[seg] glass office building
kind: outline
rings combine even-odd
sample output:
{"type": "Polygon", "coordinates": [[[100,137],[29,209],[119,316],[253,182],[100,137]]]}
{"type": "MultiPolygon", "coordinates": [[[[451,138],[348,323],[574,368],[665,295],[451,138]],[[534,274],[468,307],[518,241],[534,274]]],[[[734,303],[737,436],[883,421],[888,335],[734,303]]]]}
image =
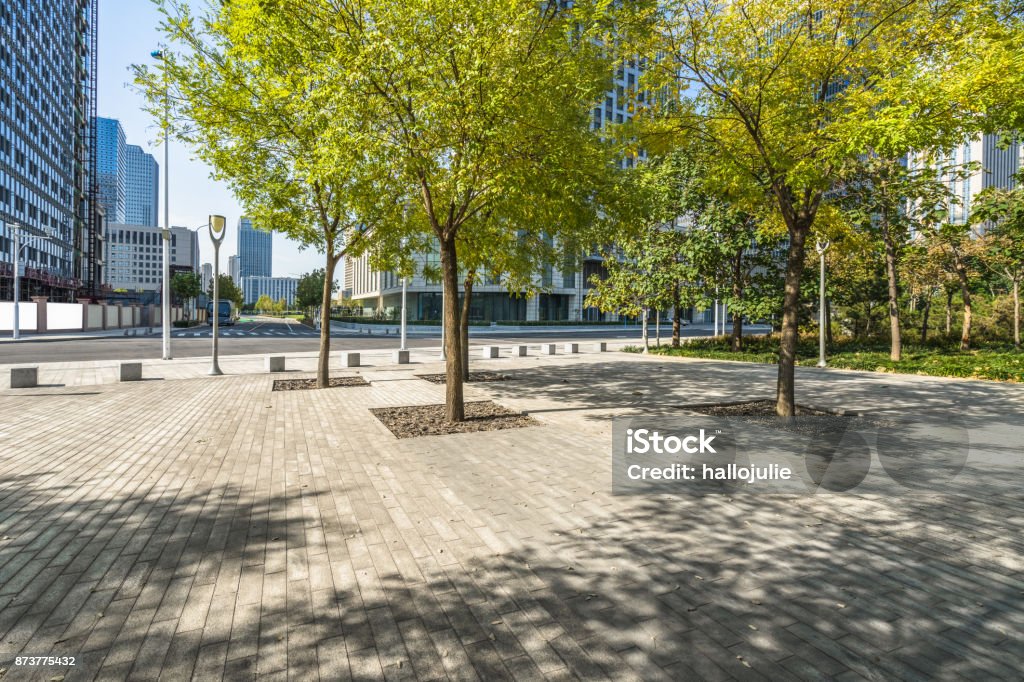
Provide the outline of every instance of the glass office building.
{"type": "Polygon", "coordinates": [[[272,232],[257,229],[248,218],[243,217],[239,220],[238,237],[239,277],[242,281],[247,277],[272,277],[272,232]]]}
{"type": "Polygon", "coordinates": [[[0,3],[0,222],[0,300],[11,300],[13,293],[13,237],[16,224],[23,236],[21,298],[39,295],[49,296],[51,300],[72,300],[80,294],[95,294],[102,280],[102,211],[97,209],[95,130],[91,125],[95,108],[96,0],[25,0],[0,3]]]}

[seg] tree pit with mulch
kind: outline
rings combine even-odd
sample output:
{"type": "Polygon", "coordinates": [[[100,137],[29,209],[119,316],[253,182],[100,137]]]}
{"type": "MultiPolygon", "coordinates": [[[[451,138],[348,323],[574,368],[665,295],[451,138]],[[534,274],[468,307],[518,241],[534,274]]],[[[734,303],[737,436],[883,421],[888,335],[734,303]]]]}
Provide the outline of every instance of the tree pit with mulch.
{"type": "MultiPolygon", "coordinates": [[[[776,417],[776,401],[772,399],[762,399],[749,401],[730,403],[719,403],[692,405],[680,405],[679,409],[686,409],[710,416],[723,417],[776,417]]],[[[796,405],[796,416],[839,416],[841,413],[804,406],[796,405]]]]}
{"type": "Polygon", "coordinates": [[[445,405],[439,404],[378,408],[373,408],[369,411],[398,439],[434,435],[443,435],[520,428],[539,425],[538,421],[518,411],[511,410],[491,401],[473,401],[465,403],[465,421],[454,423],[447,422],[445,405]]]}
{"type": "MultiPolygon", "coordinates": [[[[274,380],[272,391],[278,391],[310,390],[317,388],[317,382],[316,378],[307,378],[305,379],[282,379],[274,380]]],[[[367,387],[371,384],[359,375],[352,377],[330,377],[329,382],[329,388],[342,387],[367,387]]]]}
{"type": "MultiPolygon", "coordinates": [[[[476,383],[513,380],[512,376],[496,372],[486,371],[477,371],[469,373],[469,383],[476,383]]],[[[440,374],[427,374],[415,375],[416,377],[435,384],[446,384],[446,374],[442,373],[440,374]]]]}
{"type": "Polygon", "coordinates": [[[819,435],[845,431],[852,423],[860,427],[891,427],[897,424],[891,420],[840,410],[828,410],[799,405],[796,406],[796,419],[780,418],[776,413],[776,402],[773,398],[740,402],[674,406],[678,409],[683,409],[714,417],[735,417],[743,421],[786,431],[808,435],[819,435]],[[811,419],[799,419],[807,416],[811,419]]]}

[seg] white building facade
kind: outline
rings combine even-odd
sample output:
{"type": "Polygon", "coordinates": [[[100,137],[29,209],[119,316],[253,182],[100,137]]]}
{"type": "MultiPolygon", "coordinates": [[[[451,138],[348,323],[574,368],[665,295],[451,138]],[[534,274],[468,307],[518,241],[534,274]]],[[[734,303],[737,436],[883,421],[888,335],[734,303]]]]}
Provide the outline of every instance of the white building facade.
{"type": "MultiPolygon", "coordinates": [[[[118,223],[108,223],[107,236],[105,243],[106,282],[112,289],[133,292],[159,291],[162,284],[162,237],[160,228],[152,226],[141,226],[118,223]]],[[[199,244],[196,232],[184,227],[171,227],[171,270],[189,269],[195,272],[199,266],[199,244]]]]}
{"type": "Polygon", "coordinates": [[[275,302],[283,298],[290,308],[294,305],[299,279],[290,277],[276,277],[248,276],[241,278],[241,286],[244,297],[244,304],[249,305],[254,304],[262,295],[267,295],[275,302]]]}

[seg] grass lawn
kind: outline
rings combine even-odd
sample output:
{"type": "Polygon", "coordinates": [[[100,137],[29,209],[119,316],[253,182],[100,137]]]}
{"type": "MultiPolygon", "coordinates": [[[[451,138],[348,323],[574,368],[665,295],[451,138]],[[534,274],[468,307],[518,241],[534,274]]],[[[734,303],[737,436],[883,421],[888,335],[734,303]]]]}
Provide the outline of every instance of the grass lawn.
{"type": "MultiPolygon", "coordinates": [[[[840,340],[829,346],[827,356],[829,367],[856,370],[981,379],[1016,382],[1024,382],[1024,352],[1014,350],[1012,346],[990,344],[964,353],[954,346],[904,344],[903,359],[897,363],[890,360],[888,340],[868,341],[840,340]]],[[[664,355],[774,364],[777,362],[778,336],[763,337],[746,337],[744,351],[731,352],[728,339],[696,339],[677,348],[663,345],[659,348],[652,347],[651,352],[664,355]]],[[[818,351],[816,338],[803,337],[798,348],[798,365],[813,366],[817,364],[818,351]]],[[[642,348],[630,347],[636,353],[642,348]]]]}

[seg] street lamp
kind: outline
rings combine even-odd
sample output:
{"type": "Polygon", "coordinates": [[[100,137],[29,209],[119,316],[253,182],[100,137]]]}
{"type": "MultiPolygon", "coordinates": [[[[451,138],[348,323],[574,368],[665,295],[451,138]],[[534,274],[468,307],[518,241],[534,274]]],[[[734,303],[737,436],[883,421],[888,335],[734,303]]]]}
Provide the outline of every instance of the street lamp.
{"type": "MultiPolygon", "coordinates": [[[[170,320],[171,311],[170,298],[170,247],[171,237],[169,217],[169,86],[166,82],[166,66],[164,70],[165,98],[165,113],[163,125],[164,131],[164,189],[165,198],[164,217],[164,227],[160,230],[163,238],[162,291],[162,356],[164,360],[172,360],[171,347],[170,320]]],[[[153,50],[150,55],[155,59],[163,62],[164,58],[163,50],[153,50]]]]}
{"type": "Polygon", "coordinates": [[[219,296],[219,248],[226,234],[226,217],[217,215],[211,215],[209,221],[209,233],[214,249],[214,268],[212,312],[213,316],[212,325],[212,363],[209,375],[217,376],[223,374],[218,363],[219,296]]]}
{"type": "Polygon", "coordinates": [[[13,236],[13,267],[14,271],[13,280],[14,287],[13,296],[13,321],[12,338],[16,340],[20,339],[20,252],[23,247],[27,248],[28,244],[21,244],[20,235],[22,230],[33,236],[48,240],[52,235],[37,229],[4,221],[4,225],[10,225],[13,236]]]}
{"type": "Polygon", "coordinates": [[[826,326],[827,322],[826,317],[825,298],[826,294],[825,289],[825,253],[829,247],[830,241],[816,241],[816,249],[819,255],[820,261],[819,302],[819,361],[816,366],[823,368],[827,366],[826,355],[826,326]]]}
{"type": "MultiPolygon", "coordinates": [[[[407,330],[407,278],[403,272],[402,283],[401,314],[401,335],[400,350],[403,351],[407,350],[406,344],[407,330]]],[[[407,244],[407,241],[404,237],[401,241],[401,246],[403,254],[407,244]]]]}

